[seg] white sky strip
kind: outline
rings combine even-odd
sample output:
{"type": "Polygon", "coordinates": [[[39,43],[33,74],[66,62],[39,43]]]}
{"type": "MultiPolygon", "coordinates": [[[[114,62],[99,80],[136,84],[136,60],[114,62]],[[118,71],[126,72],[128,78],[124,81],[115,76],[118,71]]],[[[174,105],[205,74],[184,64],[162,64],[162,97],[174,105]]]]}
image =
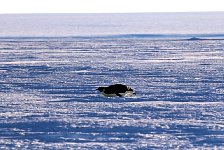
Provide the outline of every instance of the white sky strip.
{"type": "Polygon", "coordinates": [[[137,12],[184,12],[205,11],[224,11],[224,0],[0,0],[0,13],[114,13],[137,12]]]}

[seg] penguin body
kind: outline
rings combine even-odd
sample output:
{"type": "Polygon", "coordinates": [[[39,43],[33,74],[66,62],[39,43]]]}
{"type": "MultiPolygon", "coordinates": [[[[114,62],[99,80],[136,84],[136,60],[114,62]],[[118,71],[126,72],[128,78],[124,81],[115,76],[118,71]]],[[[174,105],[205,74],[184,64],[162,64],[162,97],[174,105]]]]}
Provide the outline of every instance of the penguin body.
{"type": "Polygon", "coordinates": [[[120,96],[118,97],[133,96],[131,95],[135,94],[134,90],[131,88],[125,85],[121,84],[113,84],[115,85],[111,85],[107,87],[100,87],[96,89],[101,92],[102,95],[109,97],[120,96]]]}

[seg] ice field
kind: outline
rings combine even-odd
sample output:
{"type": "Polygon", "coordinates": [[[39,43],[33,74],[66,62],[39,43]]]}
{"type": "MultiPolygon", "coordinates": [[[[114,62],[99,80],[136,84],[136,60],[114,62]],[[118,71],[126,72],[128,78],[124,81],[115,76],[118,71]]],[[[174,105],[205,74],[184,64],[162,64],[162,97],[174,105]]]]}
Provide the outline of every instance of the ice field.
{"type": "Polygon", "coordinates": [[[224,149],[224,40],[208,40],[164,39],[144,38],[140,37],[76,38],[8,38],[0,40],[0,149],[64,149],[68,148],[81,149],[188,149],[200,148],[224,149]],[[109,98],[101,96],[95,89],[99,86],[106,86],[115,83],[121,83],[129,85],[136,90],[136,96],[125,98],[109,98]]]}

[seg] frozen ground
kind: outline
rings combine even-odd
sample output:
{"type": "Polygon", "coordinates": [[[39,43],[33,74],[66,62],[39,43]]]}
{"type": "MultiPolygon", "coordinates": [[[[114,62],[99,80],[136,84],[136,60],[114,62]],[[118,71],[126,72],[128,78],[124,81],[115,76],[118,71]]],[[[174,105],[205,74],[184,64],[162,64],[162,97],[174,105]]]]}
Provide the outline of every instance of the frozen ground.
{"type": "Polygon", "coordinates": [[[167,149],[178,148],[182,149],[205,148],[224,148],[224,40],[174,40],[164,39],[156,40],[145,38],[39,38],[28,39],[1,39],[0,46],[0,149],[61,149],[65,148],[84,149],[167,149]],[[109,98],[101,96],[95,89],[99,86],[112,84],[115,83],[124,83],[134,88],[137,93],[136,97],[126,98],[109,98]]]}

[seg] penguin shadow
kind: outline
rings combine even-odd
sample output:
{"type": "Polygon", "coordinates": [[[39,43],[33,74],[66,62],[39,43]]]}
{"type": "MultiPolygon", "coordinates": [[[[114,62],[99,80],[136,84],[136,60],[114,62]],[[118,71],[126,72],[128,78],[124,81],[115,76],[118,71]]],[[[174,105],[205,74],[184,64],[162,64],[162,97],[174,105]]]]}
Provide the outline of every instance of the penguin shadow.
{"type": "Polygon", "coordinates": [[[117,97],[119,96],[113,97],[107,97],[102,95],[96,94],[92,95],[91,95],[84,97],[79,97],[59,99],[55,99],[48,101],[51,102],[79,102],[83,103],[87,102],[85,103],[94,102],[105,102],[110,103],[108,102],[115,103],[132,102],[139,102],[144,100],[141,100],[141,97],[134,95],[136,96],[128,97],[117,97]]]}

